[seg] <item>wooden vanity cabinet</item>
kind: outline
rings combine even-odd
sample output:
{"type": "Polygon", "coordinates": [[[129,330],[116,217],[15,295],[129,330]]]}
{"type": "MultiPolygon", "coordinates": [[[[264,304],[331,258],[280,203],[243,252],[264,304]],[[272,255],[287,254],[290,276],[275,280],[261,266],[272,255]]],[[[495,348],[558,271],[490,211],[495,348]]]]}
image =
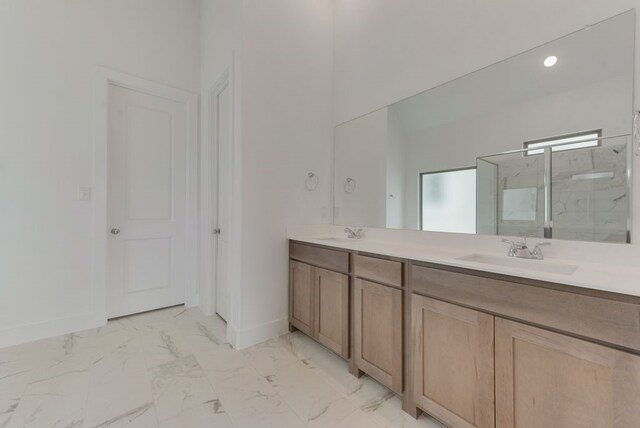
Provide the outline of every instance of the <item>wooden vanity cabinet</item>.
{"type": "Polygon", "coordinates": [[[496,428],[535,427],[640,427],[640,356],[520,323],[496,318],[496,428]]]}
{"type": "Polygon", "coordinates": [[[640,426],[640,298],[516,277],[305,244],[293,241],[290,245],[289,314],[290,326],[302,331],[349,361],[349,371],[356,375],[367,374],[403,396],[403,409],[415,416],[424,410],[451,428],[582,427],[626,428],[640,426]]]}
{"type": "Polygon", "coordinates": [[[349,253],[291,242],[290,248],[289,277],[289,322],[290,326],[303,332],[346,359],[349,358],[350,301],[349,294],[349,253]]]}
{"type": "Polygon", "coordinates": [[[418,406],[450,427],[472,428],[494,428],[494,317],[487,314],[418,295],[412,295],[412,327],[411,332],[413,352],[413,399],[418,406]]]}
{"type": "Polygon", "coordinates": [[[315,274],[315,318],[314,339],[345,358],[349,358],[349,279],[347,275],[320,268],[314,268],[315,274]]]}
{"type": "Polygon", "coordinates": [[[310,265],[292,260],[289,262],[289,323],[297,329],[310,336],[314,336],[315,307],[314,303],[315,285],[315,277],[314,268],[310,265]]]}
{"type": "Polygon", "coordinates": [[[397,393],[402,395],[403,389],[403,355],[402,340],[403,294],[402,290],[358,278],[355,279],[354,296],[354,356],[358,369],[373,377],[397,393]]]}
{"type": "Polygon", "coordinates": [[[639,299],[600,292],[586,292],[570,287],[453,268],[414,264],[412,268],[411,323],[413,383],[413,400],[416,406],[439,419],[452,428],[487,427],[505,428],[528,427],[600,427],[615,428],[640,427],[640,303],[639,299]]]}
{"type": "Polygon", "coordinates": [[[403,394],[403,341],[403,307],[404,263],[399,260],[361,254],[354,254],[354,287],[353,332],[354,342],[353,351],[354,363],[358,370],[374,378],[398,394],[403,394]]]}

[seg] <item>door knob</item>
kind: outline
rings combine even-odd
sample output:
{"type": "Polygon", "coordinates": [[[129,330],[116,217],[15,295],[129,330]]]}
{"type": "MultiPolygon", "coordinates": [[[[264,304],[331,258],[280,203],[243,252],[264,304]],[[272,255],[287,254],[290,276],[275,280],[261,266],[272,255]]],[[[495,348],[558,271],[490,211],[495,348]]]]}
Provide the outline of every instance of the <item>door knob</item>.
{"type": "Polygon", "coordinates": [[[222,231],[218,228],[216,228],[212,230],[212,233],[215,235],[219,235],[221,232],[222,231]]]}
{"type": "Polygon", "coordinates": [[[112,228],[110,232],[113,235],[118,235],[120,233],[120,229],[116,228],[112,228]]]}

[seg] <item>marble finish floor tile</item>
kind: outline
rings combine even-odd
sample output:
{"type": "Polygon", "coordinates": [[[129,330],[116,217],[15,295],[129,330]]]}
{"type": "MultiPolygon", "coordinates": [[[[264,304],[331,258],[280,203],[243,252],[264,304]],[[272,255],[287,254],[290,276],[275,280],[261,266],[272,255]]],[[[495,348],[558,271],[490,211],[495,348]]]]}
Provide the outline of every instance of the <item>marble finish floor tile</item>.
{"type": "Polygon", "coordinates": [[[28,427],[95,428],[191,428],[208,427],[231,428],[295,428],[299,427],[322,428],[442,428],[440,424],[425,415],[416,420],[401,410],[401,400],[387,389],[367,376],[358,379],[350,375],[344,360],[299,332],[284,335],[241,351],[233,350],[226,339],[226,325],[218,316],[206,317],[198,309],[179,306],[113,320],[103,327],[0,350],[0,428],[28,427]]]}

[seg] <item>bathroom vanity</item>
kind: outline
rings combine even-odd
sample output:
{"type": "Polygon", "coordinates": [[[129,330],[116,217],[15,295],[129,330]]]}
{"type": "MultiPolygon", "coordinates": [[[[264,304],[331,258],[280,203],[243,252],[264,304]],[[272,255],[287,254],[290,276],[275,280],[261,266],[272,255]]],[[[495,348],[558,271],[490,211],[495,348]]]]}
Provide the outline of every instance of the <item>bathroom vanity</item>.
{"type": "MultiPolygon", "coordinates": [[[[632,215],[632,171],[640,152],[640,141],[634,139],[633,108],[635,13],[634,9],[346,122],[335,127],[333,182],[333,227],[290,233],[290,324],[345,358],[353,375],[368,374],[402,397],[405,410],[416,417],[423,410],[451,427],[507,428],[522,427],[640,427],[640,268],[640,249],[620,244],[638,241],[638,215],[632,215]],[[338,237],[345,226],[367,225],[377,238],[351,239],[338,237]],[[544,239],[554,239],[551,251],[557,258],[543,260],[544,239]],[[514,236],[536,238],[536,248],[512,240],[514,236]],[[512,244],[509,250],[498,247],[504,238],[512,244]]],[[[349,238],[362,238],[358,228],[346,229],[349,238]]]]}
{"type": "MultiPolygon", "coordinates": [[[[410,251],[394,251],[392,245],[353,243],[336,237],[324,241],[315,238],[290,241],[289,321],[291,327],[310,336],[348,361],[351,373],[356,376],[369,375],[403,398],[404,410],[415,416],[424,411],[451,427],[640,427],[640,296],[572,285],[570,280],[551,281],[481,269],[479,263],[462,258],[428,257],[424,251],[414,258],[406,257],[410,251]],[[377,247],[386,248],[383,255],[370,251],[377,247]],[[437,258],[439,262],[425,261],[437,258]]],[[[559,278],[564,273],[552,273],[550,277],[559,278]]]]}

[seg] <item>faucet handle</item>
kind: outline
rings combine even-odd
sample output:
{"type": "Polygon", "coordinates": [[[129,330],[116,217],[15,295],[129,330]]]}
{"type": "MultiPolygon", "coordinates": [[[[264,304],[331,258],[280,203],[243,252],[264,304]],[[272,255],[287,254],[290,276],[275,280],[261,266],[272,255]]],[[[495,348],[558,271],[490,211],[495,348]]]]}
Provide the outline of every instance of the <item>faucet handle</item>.
{"type": "Polygon", "coordinates": [[[504,238],[503,237],[502,242],[510,244],[511,248],[516,249],[518,249],[526,247],[526,241],[516,241],[504,238]]]}
{"type": "Polygon", "coordinates": [[[510,245],[510,249],[515,249],[517,245],[518,244],[514,241],[509,239],[503,238],[501,241],[510,245]]]}
{"type": "Polygon", "coordinates": [[[532,252],[532,255],[541,260],[544,258],[541,250],[540,247],[545,246],[551,246],[551,242],[541,242],[536,245],[535,246],[532,252]]]}
{"type": "Polygon", "coordinates": [[[536,244],[533,251],[535,251],[533,252],[539,251],[539,247],[546,246],[551,246],[551,242],[541,242],[537,244],[536,244]]]}
{"type": "Polygon", "coordinates": [[[344,232],[346,232],[348,236],[349,239],[361,239],[364,235],[364,229],[358,226],[355,226],[351,227],[345,227],[344,232]]]}

